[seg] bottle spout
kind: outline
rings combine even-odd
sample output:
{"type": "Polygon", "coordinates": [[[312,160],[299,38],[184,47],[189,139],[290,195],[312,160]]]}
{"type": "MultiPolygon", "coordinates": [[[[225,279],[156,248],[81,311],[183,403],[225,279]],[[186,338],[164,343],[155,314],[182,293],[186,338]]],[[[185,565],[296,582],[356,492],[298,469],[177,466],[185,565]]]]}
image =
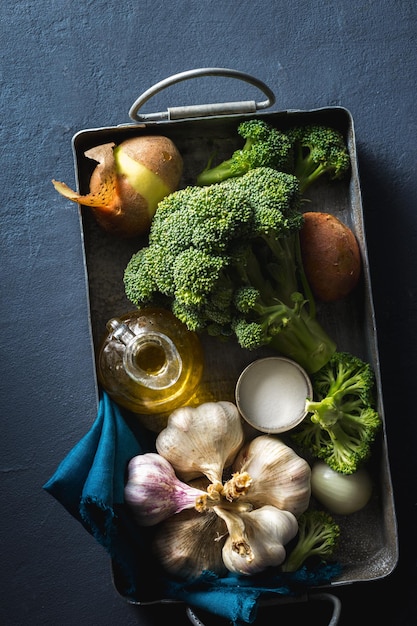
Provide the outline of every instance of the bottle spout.
{"type": "Polygon", "coordinates": [[[135,333],[130,329],[128,325],[116,318],[113,318],[108,321],[106,325],[107,329],[114,339],[118,340],[126,346],[136,337],[135,333]]]}

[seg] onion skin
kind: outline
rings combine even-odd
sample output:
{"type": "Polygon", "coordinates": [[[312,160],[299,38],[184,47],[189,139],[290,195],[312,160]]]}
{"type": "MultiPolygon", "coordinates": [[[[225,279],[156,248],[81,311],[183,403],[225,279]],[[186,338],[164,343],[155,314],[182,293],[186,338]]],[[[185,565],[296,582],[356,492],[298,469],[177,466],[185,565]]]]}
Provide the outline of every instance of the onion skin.
{"type": "Polygon", "coordinates": [[[117,163],[117,153],[123,152],[130,158],[146,167],[159,177],[171,191],[175,190],[179,183],[183,167],[182,158],[176,147],[170,139],[164,136],[152,135],[144,135],[126,140],[115,149],[117,163]]]}
{"type": "Polygon", "coordinates": [[[90,209],[101,228],[114,235],[123,238],[136,237],[147,233],[159,201],[178,188],[183,170],[183,162],[182,157],[175,145],[168,137],[145,135],[128,139],[116,147],[114,143],[103,144],[86,151],[84,155],[98,163],[91,176],[89,193],[82,196],[63,183],[53,180],[54,187],[61,195],[90,209]]]}
{"type": "Polygon", "coordinates": [[[303,225],[300,232],[300,242],[302,259],[305,273],[310,286],[315,297],[324,302],[332,302],[341,300],[347,297],[357,285],[360,277],[362,264],[359,246],[353,231],[336,217],[328,213],[318,212],[305,212],[303,225]]]}
{"type": "Polygon", "coordinates": [[[349,515],[358,511],[365,507],[369,500],[372,494],[372,483],[369,475],[365,468],[361,468],[354,473],[349,475],[342,474],[334,471],[325,462],[321,461],[313,464],[311,475],[311,483],[312,495],[332,513],[343,515],[349,515]]]}

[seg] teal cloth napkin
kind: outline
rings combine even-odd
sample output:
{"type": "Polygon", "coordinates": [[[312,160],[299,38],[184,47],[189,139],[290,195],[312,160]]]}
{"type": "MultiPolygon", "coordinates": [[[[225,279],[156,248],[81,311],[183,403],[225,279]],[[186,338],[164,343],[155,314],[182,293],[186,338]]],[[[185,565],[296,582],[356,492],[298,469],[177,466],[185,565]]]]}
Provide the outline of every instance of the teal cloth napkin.
{"type": "Polygon", "coordinates": [[[127,464],[133,456],[155,450],[155,434],[142,427],[135,417],[121,410],[103,390],[101,394],[97,416],[89,432],[76,444],[43,487],[50,494],[104,547],[112,559],[113,577],[117,591],[127,600],[142,603],[152,602],[163,599],[179,600],[195,608],[203,609],[231,621],[235,624],[252,623],[256,617],[259,600],[266,596],[296,594],[303,593],[313,586],[326,584],[338,573],[338,566],[320,566],[314,570],[303,569],[292,575],[271,573],[248,578],[231,575],[221,579],[210,573],[205,573],[199,580],[192,583],[179,582],[166,577],[151,553],[153,528],[139,528],[130,517],[123,496],[127,464]]]}

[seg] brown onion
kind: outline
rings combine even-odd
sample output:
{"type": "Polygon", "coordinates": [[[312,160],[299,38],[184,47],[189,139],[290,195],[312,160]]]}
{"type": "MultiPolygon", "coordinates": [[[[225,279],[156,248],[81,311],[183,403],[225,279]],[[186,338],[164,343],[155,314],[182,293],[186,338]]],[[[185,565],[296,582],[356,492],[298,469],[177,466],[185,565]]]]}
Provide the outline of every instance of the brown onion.
{"type": "Polygon", "coordinates": [[[70,189],[66,184],[53,180],[54,187],[61,195],[84,206],[90,207],[99,225],[105,230],[120,237],[129,238],[145,234],[149,229],[151,221],[160,200],[177,189],[181,178],[183,167],[183,160],[176,146],[168,137],[145,135],[128,139],[115,148],[115,143],[108,143],[93,148],[84,153],[86,157],[98,163],[91,176],[89,194],[82,195],[70,189]]]}

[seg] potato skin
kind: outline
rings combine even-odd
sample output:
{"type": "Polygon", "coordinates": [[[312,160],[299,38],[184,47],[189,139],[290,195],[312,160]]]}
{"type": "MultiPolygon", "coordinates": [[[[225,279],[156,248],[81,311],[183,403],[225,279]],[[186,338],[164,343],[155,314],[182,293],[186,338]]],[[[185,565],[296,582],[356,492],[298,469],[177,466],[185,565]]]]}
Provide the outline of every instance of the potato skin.
{"type": "Polygon", "coordinates": [[[315,297],[324,302],[332,302],[340,300],[348,296],[358,283],[361,272],[362,264],[360,249],[353,231],[336,217],[328,213],[318,212],[305,212],[304,217],[304,223],[300,233],[300,245],[305,274],[315,297]]]}

